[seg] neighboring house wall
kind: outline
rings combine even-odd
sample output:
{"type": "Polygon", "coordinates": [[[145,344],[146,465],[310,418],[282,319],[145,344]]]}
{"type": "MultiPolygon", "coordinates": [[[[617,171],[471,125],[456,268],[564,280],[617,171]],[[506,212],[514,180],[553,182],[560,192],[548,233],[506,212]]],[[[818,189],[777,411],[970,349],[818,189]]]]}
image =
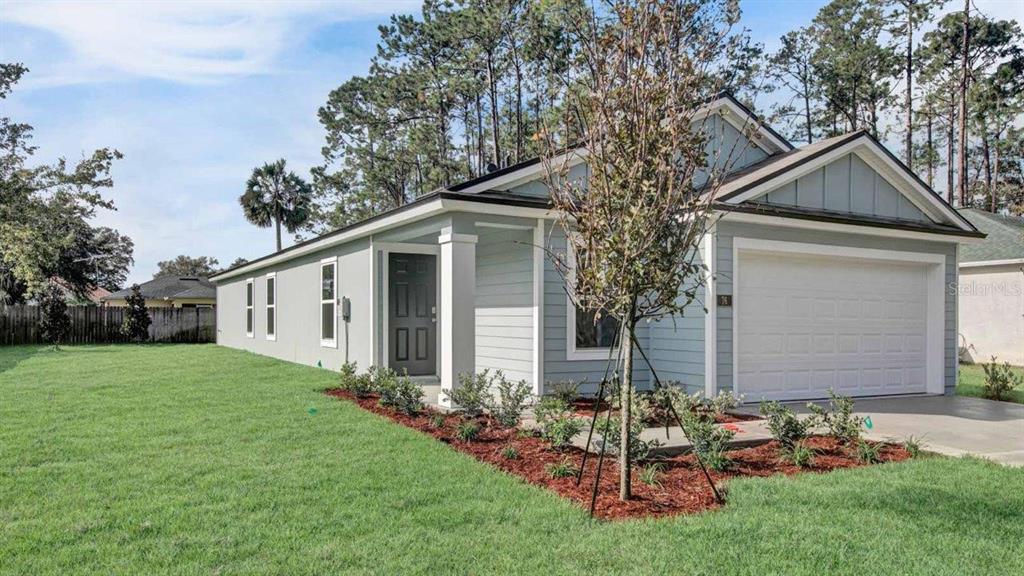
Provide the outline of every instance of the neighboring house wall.
{"type": "Polygon", "coordinates": [[[368,240],[357,240],[252,272],[243,276],[225,280],[217,284],[217,343],[307,365],[316,365],[319,361],[325,369],[338,370],[345,361],[357,362],[362,370],[371,365],[370,334],[370,253],[368,240]],[[320,346],[320,263],[322,259],[337,256],[337,298],[348,297],[351,301],[351,322],[342,322],[340,305],[336,306],[337,344],[336,348],[320,346]],[[276,340],[267,340],[266,277],[268,272],[276,272],[277,294],[277,321],[276,340]],[[254,279],[254,333],[252,338],[246,337],[246,280],[254,279]]]}
{"type": "MultiPolygon", "coordinates": [[[[888,250],[935,253],[945,256],[945,287],[955,286],[957,281],[957,256],[956,243],[892,238],[812,230],[771,227],[744,223],[730,222],[727,215],[717,226],[716,294],[720,295],[733,294],[733,238],[738,237],[888,250]]],[[[719,390],[731,390],[733,383],[733,307],[717,307],[717,377],[719,390]]],[[[954,390],[957,376],[957,290],[947,289],[945,293],[944,381],[946,392],[951,394],[954,390]]]]}
{"type": "MultiPolygon", "coordinates": [[[[188,299],[174,300],[152,299],[147,299],[145,302],[146,307],[153,308],[161,308],[174,307],[179,308],[185,305],[215,306],[217,301],[214,299],[188,299]]],[[[127,307],[127,302],[123,299],[110,299],[104,301],[104,305],[115,307],[127,307]]]]}
{"type": "Polygon", "coordinates": [[[968,349],[967,354],[974,362],[988,362],[992,356],[1018,366],[1024,366],[1024,270],[1024,263],[992,266],[973,266],[961,268],[959,285],[960,303],[960,332],[968,349]]]}
{"type": "Polygon", "coordinates": [[[532,231],[479,227],[476,251],[476,312],[475,357],[477,370],[501,370],[509,380],[533,382],[533,268],[532,231]]]}
{"type": "Polygon", "coordinates": [[[848,154],[777,189],[758,199],[762,203],[868,216],[907,220],[917,222],[930,222],[927,216],[877,172],[855,154],[848,154]]]}

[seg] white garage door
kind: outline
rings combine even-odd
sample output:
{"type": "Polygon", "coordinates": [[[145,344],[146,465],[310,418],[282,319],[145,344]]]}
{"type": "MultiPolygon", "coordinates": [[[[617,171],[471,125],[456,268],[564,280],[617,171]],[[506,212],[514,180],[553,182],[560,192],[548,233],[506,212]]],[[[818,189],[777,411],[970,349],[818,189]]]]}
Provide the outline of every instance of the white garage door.
{"type": "Polygon", "coordinates": [[[788,254],[778,254],[740,251],[736,285],[737,385],[748,402],[763,399],[794,400],[826,397],[829,388],[850,396],[922,393],[926,390],[927,267],[923,264],[788,254]]]}

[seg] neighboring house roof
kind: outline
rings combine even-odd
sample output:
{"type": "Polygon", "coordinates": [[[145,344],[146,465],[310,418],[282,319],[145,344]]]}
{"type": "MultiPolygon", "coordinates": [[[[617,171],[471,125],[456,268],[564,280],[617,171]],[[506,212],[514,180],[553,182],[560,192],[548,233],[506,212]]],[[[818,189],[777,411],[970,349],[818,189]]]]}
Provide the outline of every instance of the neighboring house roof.
{"type": "MultiPolygon", "coordinates": [[[[187,298],[196,299],[216,299],[216,290],[214,286],[206,277],[188,277],[166,276],[153,279],[139,285],[142,296],[148,300],[171,300],[187,298]]],[[[102,300],[124,299],[133,292],[128,288],[113,293],[102,300]]]]}
{"type": "Polygon", "coordinates": [[[988,236],[984,241],[962,246],[960,250],[960,263],[1011,261],[1024,261],[1024,218],[997,214],[972,208],[970,209],[961,209],[960,213],[976,227],[988,236]]]}

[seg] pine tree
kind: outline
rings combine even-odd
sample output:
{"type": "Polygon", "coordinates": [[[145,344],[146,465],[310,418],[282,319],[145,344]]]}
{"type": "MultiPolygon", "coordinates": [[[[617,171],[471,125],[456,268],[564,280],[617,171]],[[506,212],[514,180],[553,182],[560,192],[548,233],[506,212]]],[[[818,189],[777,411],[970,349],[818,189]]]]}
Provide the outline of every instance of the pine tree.
{"type": "Polygon", "coordinates": [[[125,311],[120,333],[130,341],[135,342],[143,342],[149,339],[148,329],[151,323],[151,319],[147,310],[144,297],[141,294],[139,284],[133,284],[131,288],[131,294],[126,297],[126,301],[127,307],[125,311]]]}

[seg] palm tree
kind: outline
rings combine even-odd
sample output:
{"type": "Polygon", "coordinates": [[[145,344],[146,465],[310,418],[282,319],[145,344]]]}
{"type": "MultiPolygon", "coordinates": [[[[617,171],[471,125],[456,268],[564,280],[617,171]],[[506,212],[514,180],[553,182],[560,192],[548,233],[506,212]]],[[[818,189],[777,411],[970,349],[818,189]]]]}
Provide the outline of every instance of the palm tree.
{"type": "Polygon", "coordinates": [[[276,244],[278,252],[282,249],[281,232],[282,225],[292,234],[309,219],[312,199],[312,190],[309,184],[293,172],[287,172],[284,158],[275,162],[265,164],[261,167],[255,168],[247,182],[245,193],[240,196],[239,200],[246,218],[251,223],[261,228],[270,227],[272,223],[276,229],[276,244]]]}

